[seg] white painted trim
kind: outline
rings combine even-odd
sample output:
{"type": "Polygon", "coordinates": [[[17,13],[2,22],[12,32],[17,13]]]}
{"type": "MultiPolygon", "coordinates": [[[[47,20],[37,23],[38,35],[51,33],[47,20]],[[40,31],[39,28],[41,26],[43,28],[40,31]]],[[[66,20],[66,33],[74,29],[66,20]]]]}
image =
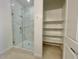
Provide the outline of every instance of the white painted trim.
{"type": "Polygon", "coordinates": [[[34,0],[34,13],[35,13],[34,17],[35,15],[34,20],[34,56],[36,56],[42,58],[42,54],[43,54],[42,50],[44,49],[42,49],[43,43],[43,0],[34,0]]]}
{"type": "Polygon", "coordinates": [[[34,53],[34,56],[39,59],[42,59],[42,56],[40,54],[36,53],[34,53]]]}
{"type": "Polygon", "coordinates": [[[74,43],[78,45],[78,43],[70,38],[69,36],[65,36],[65,38],[67,38],[73,42],[74,43]]]}
{"type": "Polygon", "coordinates": [[[66,0],[65,3],[65,21],[64,32],[64,37],[66,35],[67,31],[66,32],[67,28],[67,19],[68,13],[67,15],[68,9],[68,0],[66,0]]]}
{"type": "Polygon", "coordinates": [[[65,22],[64,27],[64,35],[63,46],[63,59],[65,59],[65,50],[64,52],[65,48],[65,38],[67,31],[67,19],[68,13],[67,15],[68,9],[68,0],[65,0],[65,20],[64,24],[65,22]]]}

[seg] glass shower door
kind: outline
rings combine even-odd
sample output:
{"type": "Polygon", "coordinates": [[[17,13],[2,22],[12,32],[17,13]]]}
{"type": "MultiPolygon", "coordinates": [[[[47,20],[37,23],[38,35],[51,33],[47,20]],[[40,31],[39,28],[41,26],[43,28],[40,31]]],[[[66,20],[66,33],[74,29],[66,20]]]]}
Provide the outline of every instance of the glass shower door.
{"type": "Polygon", "coordinates": [[[13,44],[15,47],[19,47],[22,48],[22,43],[23,45],[22,41],[23,37],[22,25],[23,17],[23,11],[22,7],[19,3],[14,1],[14,3],[12,3],[12,21],[13,25],[12,23],[13,27],[13,44]]]}
{"type": "Polygon", "coordinates": [[[24,14],[23,27],[23,37],[24,35],[23,39],[24,37],[23,42],[23,48],[34,50],[33,49],[34,45],[33,47],[34,43],[33,45],[34,41],[34,24],[33,11],[33,6],[28,7],[30,8],[25,8],[24,10],[24,14]]]}
{"type": "Polygon", "coordinates": [[[35,1],[31,0],[29,2],[26,0],[12,0],[12,6],[11,4],[12,12],[12,16],[13,30],[13,43],[15,47],[24,48],[29,50],[33,50],[34,45],[33,47],[34,43],[33,45],[34,39],[34,18],[33,13],[34,15],[33,10],[34,6],[33,2],[35,1]]]}

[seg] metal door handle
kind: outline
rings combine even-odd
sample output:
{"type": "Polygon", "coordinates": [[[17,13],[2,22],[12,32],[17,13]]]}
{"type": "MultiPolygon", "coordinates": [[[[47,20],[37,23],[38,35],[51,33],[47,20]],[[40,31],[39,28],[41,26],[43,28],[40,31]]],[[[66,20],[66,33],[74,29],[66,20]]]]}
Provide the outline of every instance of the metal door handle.
{"type": "Polygon", "coordinates": [[[71,50],[72,50],[74,54],[78,55],[77,51],[76,53],[75,51],[72,47],[71,50]]]}
{"type": "Polygon", "coordinates": [[[22,30],[22,27],[20,25],[20,30],[22,30]]]}
{"type": "Polygon", "coordinates": [[[19,28],[21,33],[22,31],[23,33],[23,30],[21,26],[19,28]]]}

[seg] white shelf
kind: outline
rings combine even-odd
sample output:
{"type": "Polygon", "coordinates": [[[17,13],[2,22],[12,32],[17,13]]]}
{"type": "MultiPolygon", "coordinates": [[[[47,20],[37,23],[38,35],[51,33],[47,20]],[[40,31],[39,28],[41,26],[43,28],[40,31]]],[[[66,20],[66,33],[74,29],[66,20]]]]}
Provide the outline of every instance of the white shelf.
{"type": "Polygon", "coordinates": [[[63,36],[63,31],[44,31],[44,33],[43,31],[44,35],[56,36],[63,36]]]}
{"type": "Polygon", "coordinates": [[[54,38],[48,37],[44,37],[44,41],[43,39],[44,42],[55,43],[61,43],[62,44],[63,43],[62,39],[63,40],[62,38],[54,38]]]}
{"type": "Polygon", "coordinates": [[[47,31],[63,31],[65,29],[61,28],[45,28],[42,30],[47,31]]]}
{"type": "Polygon", "coordinates": [[[53,35],[44,35],[42,36],[47,37],[58,38],[63,38],[65,36],[61,36],[53,35]]]}
{"type": "MultiPolygon", "coordinates": [[[[63,12],[62,11],[63,11],[63,8],[58,8],[58,9],[48,9],[48,6],[45,7],[49,10],[45,10],[45,12],[44,12],[44,22],[43,23],[44,23],[44,27],[43,30],[44,30],[44,40],[45,42],[50,42],[50,43],[62,43],[63,40],[63,37],[64,37],[63,34],[65,33],[63,32],[64,31],[64,19],[63,19],[63,12]]],[[[60,5],[60,2],[58,6],[60,5]]],[[[49,4],[49,5],[51,5],[49,4]]],[[[51,0],[52,1],[52,0],[51,0]]],[[[58,0],[57,1],[58,1],[58,0]]],[[[48,2],[47,2],[48,3],[48,2]]],[[[57,4],[56,4],[57,5],[57,4]]],[[[50,7],[50,6],[49,6],[50,7]]],[[[54,7],[54,6],[53,7],[54,7]]],[[[56,6],[55,7],[56,7],[56,6]]]]}
{"type": "Polygon", "coordinates": [[[46,24],[45,23],[44,28],[64,28],[64,25],[62,24],[46,24]]]}
{"type": "Polygon", "coordinates": [[[63,21],[44,21],[44,24],[63,24],[65,22],[63,21]]]}

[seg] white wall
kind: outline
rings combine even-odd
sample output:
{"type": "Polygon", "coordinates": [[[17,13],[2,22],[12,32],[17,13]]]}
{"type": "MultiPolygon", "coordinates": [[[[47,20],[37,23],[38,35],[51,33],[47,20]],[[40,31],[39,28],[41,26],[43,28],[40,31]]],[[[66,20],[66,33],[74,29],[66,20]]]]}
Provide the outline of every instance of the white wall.
{"type": "Polygon", "coordinates": [[[62,8],[65,0],[44,0],[44,9],[45,11],[50,10],[54,10],[62,8]]]}
{"type": "Polygon", "coordinates": [[[1,53],[12,46],[12,30],[11,17],[10,10],[11,12],[10,7],[10,1],[8,0],[0,0],[0,53],[1,53]]]}
{"type": "Polygon", "coordinates": [[[77,13],[78,13],[77,8],[77,3],[78,5],[77,0],[67,0],[67,8],[69,8],[65,11],[67,11],[66,16],[67,23],[66,26],[67,27],[66,30],[66,36],[67,36],[74,40],[75,41],[77,41],[77,37],[76,39],[77,33],[77,23],[78,19],[76,18],[78,18],[77,13]],[[71,1],[72,1],[72,2],[71,3],[71,1]]]}
{"type": "Polygon", "coordinates": [[[62,15],[63,13],[63,9],[61,8],[57,8],[59,9],[53,9],[45,11],[44,14],[45,18],[44,21],[60,21],[64,20],[62,15]]]}
{"type": "Polygon", "coordinates": [[[66,4],[65,13],[66,11],[65,16],[65,20],[66,18],[65,23],[65,30],[64,43],[63,57],[63,59],[78,59],[74,57],[79,57],[76,55],[78,51],[78,44],[77,40],[78,40],[76,36],[78,35],[76,35],[77,33],[77,20],[78,22],[77,17],[78,19],[77,15],[78,11],[77,13],[77,1],[79,0],[66,0],[66,4]],[[71,47],[75,52],[74,54],[71,49],[71,47]]]}

